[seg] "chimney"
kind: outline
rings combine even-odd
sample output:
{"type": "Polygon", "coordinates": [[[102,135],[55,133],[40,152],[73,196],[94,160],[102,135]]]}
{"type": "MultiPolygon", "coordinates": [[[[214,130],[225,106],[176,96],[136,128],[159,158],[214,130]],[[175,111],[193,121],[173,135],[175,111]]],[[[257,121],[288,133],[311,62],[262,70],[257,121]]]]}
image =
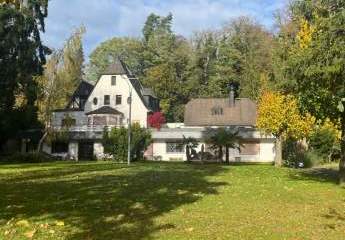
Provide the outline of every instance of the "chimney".
{"type": "Polygon", "coordinates": [[[233,84],[230,84],[229,90],[230,88],[229,95],[229,107],[234,107],[235,105],[235,88],[233,84]]]}

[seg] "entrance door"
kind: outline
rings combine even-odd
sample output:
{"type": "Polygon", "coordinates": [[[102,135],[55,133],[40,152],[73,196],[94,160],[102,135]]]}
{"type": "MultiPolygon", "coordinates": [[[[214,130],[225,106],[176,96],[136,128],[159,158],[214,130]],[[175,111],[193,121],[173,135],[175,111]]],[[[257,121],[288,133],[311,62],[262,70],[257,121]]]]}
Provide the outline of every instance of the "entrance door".
{"type": "Polygon", "coordinates": [[[79,142],[78,155],[78,159],[82,161],[84,160],[89,161],[94,159],[94,143],[92,142],[79,142]]]}

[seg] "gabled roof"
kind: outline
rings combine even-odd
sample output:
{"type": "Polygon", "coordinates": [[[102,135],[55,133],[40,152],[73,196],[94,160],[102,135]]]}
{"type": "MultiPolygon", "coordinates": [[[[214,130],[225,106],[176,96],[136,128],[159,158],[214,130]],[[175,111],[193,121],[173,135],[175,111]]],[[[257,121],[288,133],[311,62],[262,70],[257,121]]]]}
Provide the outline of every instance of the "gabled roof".
{"type": "Polygon", "coordinates": [[[151,88],[143,88],[143,95],[146,96],[151,96],[155,98],[157,98],[157,97],[154,92],[151,88]]]}
{"type": "Polygon", "coordinates": [[[108,66],[104,72],[103,71],[102,75],[125,75],[132,76],[132,74],[125,63],[120,59],[121,58],[116,57],[114,62],[108,66]]]}
{"type": "Polygon", "coordinates": [[[74,93],[73,96],[86,97],[88,97],[92,91],[94,87],[93,85],[83,80],[82,80],[74,93]]]}
{"type": "Polygon", "coordinates": [[[235,125],[240,126],[256,126],[256,103],[248,98],[244,98],[236,99],[234,107],[230,107],[228,98],[201,98],[199,99],[193,99],[186,105],[185,110],[185,126],[233,126],[235,125]],[[217,113],[214,111],[217,110],[217,113]]]}
{"type": "MultiPolygon", "coordinates": [[[[128,78],[134,90],[142,101],[145,106],[148,110],[152,111],[154,110],[150,108],[149,103],[145,100],[144,95],[149,95],[155,98],[158,98],[154,95],[152,90],[151,89],[149,94],[145,94],[147,93],[140,82],[130,71],[127,65],[118,57],[116,57],[114,63],[110,64],[106,70],[101,74],[104,75],[126,75],[128,78]]],[[[95,85],[97,85],[97,84],[99,80],[98,80],[95,85]]]]}
{"type": "MultiPolygon", "coordinates": [[[[69,107],[73,101],[77,98],[83,99],[87,99],[90,95],[94,88],[95,87],[91,84],[83,80],[82,80],[73,94],[71,98],[66,107],[66,109],[69,108],[69,107]]],[[[83,106],[79,107],[82,109],[85,107],[83,106]]]]}
{"type": "Polygon", "coordinates": [[[115,109],[108,106],[105,106],[101,107],[95,110],[91,111],[87,113],[86,114],[86,115],[101,114],[106,114],[119,115],[123,115],[123,113],[115,109]]]}

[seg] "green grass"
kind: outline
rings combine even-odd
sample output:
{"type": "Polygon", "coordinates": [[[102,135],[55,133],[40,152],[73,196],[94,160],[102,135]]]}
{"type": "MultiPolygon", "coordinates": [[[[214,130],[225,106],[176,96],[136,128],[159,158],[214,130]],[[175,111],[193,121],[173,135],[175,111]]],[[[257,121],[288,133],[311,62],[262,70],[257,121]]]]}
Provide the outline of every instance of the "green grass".
{"type": "Polygon", "coordinates": [[[345,239],[345,189],[336,185],[335,169],[307,170],[278,169],[272,166],[254,166],[191,165],[180,163],[137,163],[129,166],[112,163],[60,163],[17,165],[0,165],[0,239],[97,239],[101,240],[114,239],[284,239],[345,239]]]}

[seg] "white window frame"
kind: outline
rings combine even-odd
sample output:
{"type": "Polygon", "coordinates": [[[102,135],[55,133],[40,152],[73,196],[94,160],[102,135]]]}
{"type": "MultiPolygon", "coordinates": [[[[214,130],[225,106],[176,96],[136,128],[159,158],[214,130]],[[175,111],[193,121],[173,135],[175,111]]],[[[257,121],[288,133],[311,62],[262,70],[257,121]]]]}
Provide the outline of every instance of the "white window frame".
{"type": "Polygon", "coordinates": [[[174,154],[185,153],[184,149],[184,145],[180,142],[166,142],[166,153],[170,154],[174,154]]]}

